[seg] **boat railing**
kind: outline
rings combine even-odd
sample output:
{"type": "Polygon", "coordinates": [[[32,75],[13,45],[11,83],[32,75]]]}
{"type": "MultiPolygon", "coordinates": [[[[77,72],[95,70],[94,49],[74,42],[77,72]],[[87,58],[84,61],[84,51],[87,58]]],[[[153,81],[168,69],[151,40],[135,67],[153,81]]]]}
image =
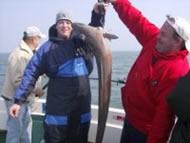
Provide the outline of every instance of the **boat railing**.
{"type": "MultiPolygon", "coordinates": [[[[113,143],[119,142],[121,132],[123,124],[124,117],[125,115],[124,110],[110,107],[109,110],[106,126],[103,142],[108,143],[106,142],[113,143]]],[[[91,105],[91,108],[92,116],[89,134],[89,141],[91,142],[95,142],[96,133],[98,121],[98,106],[96,105],[91,105]]],[[[32,108],[32,113],[33,119],[38,119],[43,120],[43,118],[45,111],[45,104],[46,100],[44,99],[38,99],[35,103],[32,108]]],[[[6,132],[6,124],[8,117],[8,115],[4,100],[1,96],[0,98],[0,132],[6,132]]],[[[41,135],[43,131],[42,127],[43,121],[40,121],[40,124],[39,124],[39,120],[37,123],[38,124],[40,125],[36,125],[34,123],[33,127],[36,126],[39,129],[37,130],[41,130],[41,135]]],[[[110,80],[113,82],[117,84],[125,84],[125,80],[110,80]]],[[[43,89],[46,89],[48,86],[48,82],[46,79],[46,82],[43,87],[43,89]]],[[[97,80],[98,82],[98,78],[92,77],[90,77],[90,80],[97,80]]],[[[5,76],[5,74],[4,73],[0,73],[0,76],[5,76]]],[[[34,141],[35,143],[37,142],[35,141],[34,141]]]]}

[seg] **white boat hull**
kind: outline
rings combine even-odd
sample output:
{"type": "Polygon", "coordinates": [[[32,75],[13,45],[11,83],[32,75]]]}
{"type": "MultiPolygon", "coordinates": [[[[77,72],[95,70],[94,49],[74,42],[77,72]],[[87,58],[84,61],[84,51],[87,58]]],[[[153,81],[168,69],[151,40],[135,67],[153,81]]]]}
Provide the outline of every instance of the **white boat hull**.
{"type": "MultiPolygon", "coordinates": [[[[109,108],[109,112],[107,122],[104,136],[103,143],[117,143],[121,140],[120,139],[123,123],[124,115],[124,111],[120,109],[113,108],[109,108]]],[[[91,105],[92,117],[89,134],[89,142],[95,142],[97,126],[98,122],[97,123],[98,115],[98,106],[96,105],[91,105]]],[[[6,109],[4,101],[4,99],[0,97],[0,130],[6,130],[6,123],[8,115],[6,109]]],[[[32,114],[35,115],[43,116],[44,114],[45,101],[44,99],[40,99],[35,103],[32,114]]]]}

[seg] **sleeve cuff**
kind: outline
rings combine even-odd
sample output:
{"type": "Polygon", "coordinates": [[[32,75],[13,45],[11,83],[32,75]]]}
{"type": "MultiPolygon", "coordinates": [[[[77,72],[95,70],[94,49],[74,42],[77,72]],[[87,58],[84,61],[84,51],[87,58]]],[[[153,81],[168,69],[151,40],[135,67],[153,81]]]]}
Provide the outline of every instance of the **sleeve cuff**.
{"type": "Polygon", "coordinates": [[[15,98],[14,103],[20,105],[23,103],[21,100],[17,99],[16,100],[15,98]]]}
{"type": "Polygon", "coordinates": [[[91,22],[89,25],[96,27],[104,27],[105,19],[105,15],[100,15],[102,14],[96,13],[93,9],[92,13],[91,22]]]}

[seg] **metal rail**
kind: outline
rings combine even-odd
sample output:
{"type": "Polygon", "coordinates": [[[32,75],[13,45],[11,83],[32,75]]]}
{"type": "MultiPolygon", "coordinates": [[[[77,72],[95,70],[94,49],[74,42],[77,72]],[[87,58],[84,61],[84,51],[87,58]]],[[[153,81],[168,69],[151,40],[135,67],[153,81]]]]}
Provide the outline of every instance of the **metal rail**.
{"type": "MultiPolygon", "coordinates": [[[[125,80],[111,80],[111,82],[114,82],[118,84],[116,85],[121,84],[125,84],[125,80]]],[[[46,89],[48,86],[49,82],[47,82],[42,88],[42,89],[46,89]]],[[[91,80],[100,80],[98,78],[90,77],[92,78],[88,78],[91,80]]]]}
{"type": "MultiPolygon", "coordinates": [[[[112,78],[111,82],[113,82],[117,84],[117,85],[121,84],[125,84],[126,81],[124,80],[113,80],[112,78]]],[[[47,82],[42,88],[42,89],[46,89],[48,87],[48,83],[50,82],[47,82]]],[[[91,77],[88,79],[93,80],[99,80],[99,78],[91,77]]],[[[1,73],[0,72],[0,76],[5,76],[5,74],[1,73]]]]}

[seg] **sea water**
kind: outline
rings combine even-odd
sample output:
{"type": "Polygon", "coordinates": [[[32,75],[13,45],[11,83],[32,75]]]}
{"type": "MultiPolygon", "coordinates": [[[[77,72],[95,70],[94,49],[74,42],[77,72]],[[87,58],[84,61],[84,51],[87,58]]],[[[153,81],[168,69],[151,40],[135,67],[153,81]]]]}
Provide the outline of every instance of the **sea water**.
{"type": "MultiPolygon", "coordinates": [[[[112,79],[113,81],[124,80],[125,82],[128,73],[132,65],[136,59],[138,55],[139,52],[135,51],[122,51],[118,52],[112,52],[112,79]]],[[[119,108],[123,109],[122,108],[121,97],[121,93],[120,91],[122,86],[124,86],[124,84],[121,84],[116,82],[112,82],[111,93],[110,103],[110,107],[119,108]]],[[[94,64],[94,69],[91,75],[90,76],[91,80],[90,80],[92,95],[92,104],[98,104],[98,80],[93,79],[98,77],[96,64],[94,64]]],[[[9,53],[0,53],[0,95],[2,92],[2,88],[7,68],[7,65],[9,53]]],[[[47,78],[44,78],[42,84],[45,85],[47,81],[47,78]]],[[[45,98],[45,96],[42,97],[45,98]]]]}

